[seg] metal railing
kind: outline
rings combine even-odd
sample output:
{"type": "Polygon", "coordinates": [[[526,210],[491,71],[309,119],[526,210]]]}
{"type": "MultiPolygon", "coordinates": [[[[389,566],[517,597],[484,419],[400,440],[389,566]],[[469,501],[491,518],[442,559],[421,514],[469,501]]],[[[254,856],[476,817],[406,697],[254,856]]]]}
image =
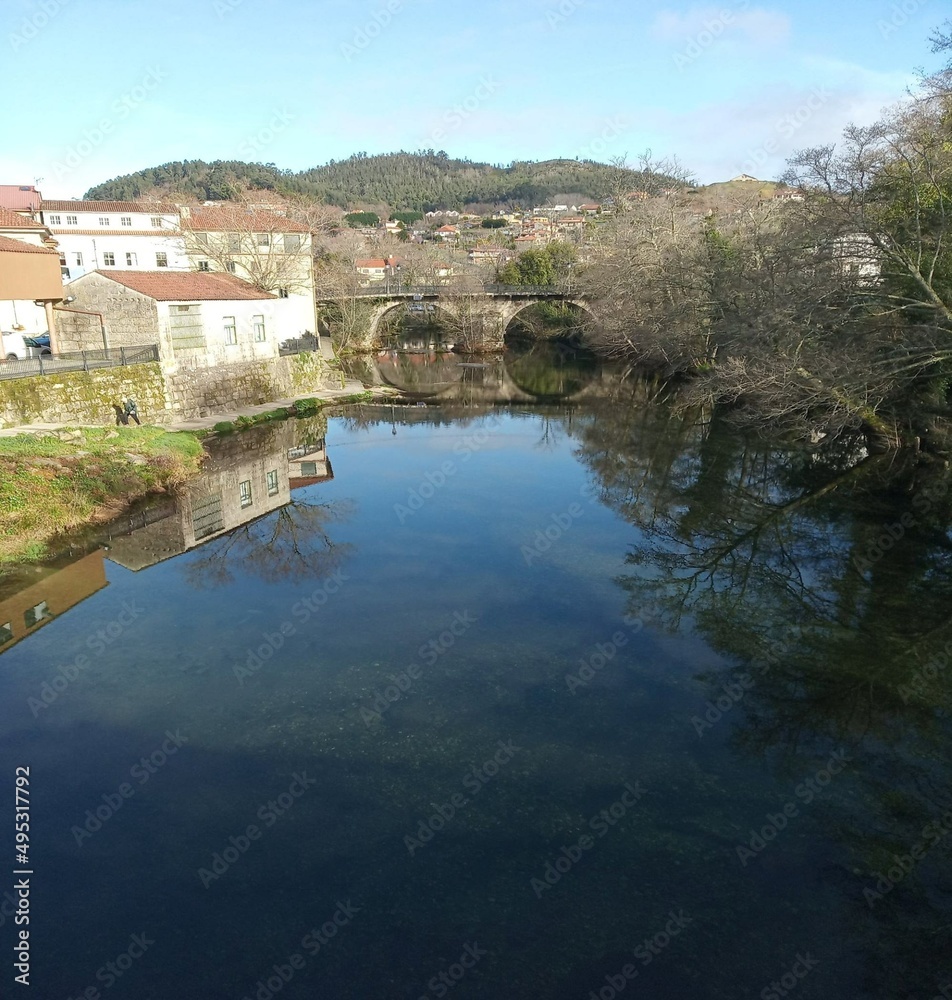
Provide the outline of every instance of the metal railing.
{"type": "Polygon", "coordinates": [[[314,353],[320,351],[320,341],[315,335],[305,335],[297,338],[291,338],[280,343],[279,348],[279,356],[287,356],[308,352],[314,353]]]}
{"type": "Polygon", "coordinates": [[[57,374],[76,371],[85,371],[159,361],[159,349],[157,344],[66,352],[55,355],[45,355],[27,359],[10,360],[0,359],[0,379],[5,379],[57,374]]]}
{"type": "MultiPolygon", "coordinates": [[[[351,292],[358,297],[385,298],[412,298],[416,295],[423,296],[482,294],[491,296],[538,297],[569,297],[576,293],[565,285],[554,286],[512,285],[489,283],[480,285],[428,284],[399,285],[395,282],[382,281],[375,284],[358,287],[351,292]]],[[[317,300],[339,298],[340,292],[330,293],[317,288],[317,300]]]]}

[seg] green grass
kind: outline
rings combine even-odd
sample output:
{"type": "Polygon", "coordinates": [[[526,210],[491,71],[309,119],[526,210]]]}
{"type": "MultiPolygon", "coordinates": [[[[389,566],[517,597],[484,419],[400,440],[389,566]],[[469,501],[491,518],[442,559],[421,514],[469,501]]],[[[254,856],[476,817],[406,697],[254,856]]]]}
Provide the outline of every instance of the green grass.
{"type": "Polygon", "coordinates": [[[0,562],[36,561],[49,553],[49,542],[58,534],[117,515],[134,499],[181,485],[199,471],[205,452],[196,436],[146,427],[90,428],[75,432],[76,438],[64,441],[59,436],[26,434],[0,439],[0,562]]]}

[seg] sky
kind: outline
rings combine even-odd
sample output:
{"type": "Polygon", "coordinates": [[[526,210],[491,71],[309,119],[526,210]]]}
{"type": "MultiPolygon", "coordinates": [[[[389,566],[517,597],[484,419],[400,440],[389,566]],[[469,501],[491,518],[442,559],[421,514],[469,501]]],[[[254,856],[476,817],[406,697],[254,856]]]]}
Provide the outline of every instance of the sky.
{"type": "Polygon", "coordinates": [[[440,0],[141,0],[0,0],[5,71],[4,129],[0,143],[0,183],[36,183],[46,198],[81,197],[89,187],[119,175],[179,159],[239,159],[298,171],[360,153],[443,149],[451,156],[492,163],[559,158],[636,161],[640,153],[676,158],[699,183],[709,183],[745,173],[774,180],[795,149],[836,141],[847,123],[868,124],[915,85],[917,69],[936,70],[941,62],[927,40],[950,14],[949,0],[740,0],[695,4],[659,0],[486,0],[480,3],[440,0]]]}

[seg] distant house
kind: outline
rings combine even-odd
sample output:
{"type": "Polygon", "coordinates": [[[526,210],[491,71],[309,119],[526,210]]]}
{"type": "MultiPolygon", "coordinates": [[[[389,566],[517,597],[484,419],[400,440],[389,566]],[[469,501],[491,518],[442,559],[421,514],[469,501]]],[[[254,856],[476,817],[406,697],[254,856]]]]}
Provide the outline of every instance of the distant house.
{"type": "Polygon", "coordinates": [[[386,258],[372,258],[356,259],[355,268],[362,284],[367,284],[384,281],[388,276],[392,276],[396,268],[400,266],[398,259],[393,257],[386,258]]]}
{"type": "MultiPolygon", "coordinates": [[[[601,210],[601,206],[598,204],[586,204],[579,206],[578,210],[585,215],[593,215],[598,214],[601,210]]],[[[634,195],[628,195],[631,197],[634,195]]]]}
{"type": "Polygon", "coordinates": [[[458,238],[459,230],[457,226],[448,224],[436,229],[436,234],[440,240],[454,240],[458,238]]]}
{"type": "MultiPolygon", "coordinates": [[[[166,365],[212,368],[234,362],[278,358],[278,343],[289,336],[288,312],[294,304],[227,273],[103,270],[91,272],[71,282],[68,288],[76,300],[70,307],[103,314],[110,347],[130,347],[158,343],[161,362],[166,365]]],[[[100,327],[84,315],[61,314],[60,322],[64,349],[78,350],[102,346],[100,327]]]]}
{"type": "Polygon", "coordinates": [[[468,252],[468,259],[474,263],[491,263],[495,264],[502,263],[510,255],[508,251],[501,247],[494,245],[478,245],[468,252]]]}
{"type": "Polygon", "coordinates": [[[786,202],[804,202],[804,194],[798,190],[784,189],[775,192],[773,197],[775,201],[786,202]]]}
{"type": "Polygon", "coordinates": [[[748,182],[761,183],[758,179],[746,173],[743,173],[731,179],[731,183],[736,182],[748,182]]]}

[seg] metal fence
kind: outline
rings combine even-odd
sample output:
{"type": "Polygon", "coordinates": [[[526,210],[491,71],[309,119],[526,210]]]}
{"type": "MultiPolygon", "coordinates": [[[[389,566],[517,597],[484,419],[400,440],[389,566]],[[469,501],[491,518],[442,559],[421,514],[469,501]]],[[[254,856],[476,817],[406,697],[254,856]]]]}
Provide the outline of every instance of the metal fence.
{"type": "Polygon", "coordinates": [[[287,356],[307,352],[320,352],[320,341],[316,336],[310,335],[305,335],[298,338],[291,338],[279,344],[279,356],[287,356]]]}
{"type": "Polygon", "coordinates": [[[76,371],[85,371],[159,361],[158,344],[146,345],[78,351],[18,360],[0,360],[0,379],[20,378],[41,375],[50,375],[76,371]]]}
{"type": "MultiPolygon", "coordinates": [[[[357,288],[353,292],[360,297],[399,298],[411,298],[416,295],[423,296],[482,294],[493,296],[503,296],[522,297],[526,296],[555,298],[571,296],[575,293],[568,285],[553,286],[509,285],[494,283],[470,286],[449,283],[402,285],[395,282],[380,281],[374,284],[357,288]]],[[[317,289],[317,296],[319,300],[336,297],[324,293],[322,289],[317,289]]]]}

